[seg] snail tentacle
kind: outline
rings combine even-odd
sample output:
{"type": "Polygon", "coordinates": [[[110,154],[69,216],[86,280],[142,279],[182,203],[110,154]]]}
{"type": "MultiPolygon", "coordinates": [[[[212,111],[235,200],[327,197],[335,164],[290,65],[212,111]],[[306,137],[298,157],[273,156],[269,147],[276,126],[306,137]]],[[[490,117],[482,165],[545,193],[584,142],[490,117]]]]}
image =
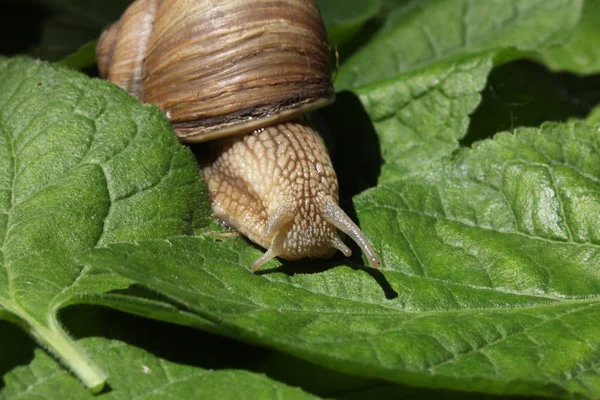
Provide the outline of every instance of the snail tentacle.
{"type": "Polygon", "coordinates": [[[286,230],[279,229],[275,234],[272,241],[271,245],[263,255],[254,262],[251,267],[251,271],[255,272],[264,264],[270,260],[276,257],[284,251],[283,246],[286,236],[286,230]]]}
{"type": "Polygon", "coordinates": [[[337,237],[332,238],[331,245],[340,251],[345,255],[343,256],[349,257],[353,254],[352,253],[351,249],[347,246],[345,244],[340,238],[336,236],[337,237]]]}
{"type": "Polygon", "coordinates": [[[326,220],[355,241],[366,255],[371,267],[375,268],[379,268],[382,263],[380,258],[377,254],[368,240],[360,229],[346,214],[336,203],[330,196],[326,196],[323,211],[323,215],[326,220]]]}

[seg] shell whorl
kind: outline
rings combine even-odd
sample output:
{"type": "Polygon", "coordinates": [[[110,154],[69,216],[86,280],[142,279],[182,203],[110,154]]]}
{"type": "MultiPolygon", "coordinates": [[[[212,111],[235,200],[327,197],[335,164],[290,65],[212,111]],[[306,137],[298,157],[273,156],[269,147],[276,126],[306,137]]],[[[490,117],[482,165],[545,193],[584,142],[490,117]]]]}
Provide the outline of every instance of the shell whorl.
{"type": "Polygon", "coordinates": [[[145,102],[156,104],[165,111],[181,140],[189,142],[203,141],[233,134],[246,133],[265,126],[297,117],[333,101],[329,47],[325,29],[313,0],[170,0],[136,0],[119,21],[103,34],[98,47],[99,68],[102,75],[125,89],[145,102]]]}
{"type": "Polygon", "coordinates": [[[97,56],[100,75],[121,87],[131,94],[143,100],[144,76],[144,60],[151,35],[156,12],[157,0],[138,0],[131,4],[119,21],[110,26],[100,37],[97,47],[97,56]]]}

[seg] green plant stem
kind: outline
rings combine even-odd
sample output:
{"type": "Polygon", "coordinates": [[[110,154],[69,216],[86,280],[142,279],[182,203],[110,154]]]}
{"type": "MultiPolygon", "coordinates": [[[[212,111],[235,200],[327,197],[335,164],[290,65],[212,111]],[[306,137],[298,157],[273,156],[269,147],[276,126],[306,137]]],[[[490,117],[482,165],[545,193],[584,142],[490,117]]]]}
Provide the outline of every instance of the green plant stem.
{"type": "Polygon", "coordinates": [[[84,385],[94,393],[100,392],[103,388],[107,378],[105,373],[86,355],[84,351],[62,328],[56,319],[51,317],[49,321],[49,326],[45,326],[20,307],[12,304],[8,308],[18,316],[25,322],[25,327],[35,339],[51,353],[53,354],[81,380],[84,385]]]}

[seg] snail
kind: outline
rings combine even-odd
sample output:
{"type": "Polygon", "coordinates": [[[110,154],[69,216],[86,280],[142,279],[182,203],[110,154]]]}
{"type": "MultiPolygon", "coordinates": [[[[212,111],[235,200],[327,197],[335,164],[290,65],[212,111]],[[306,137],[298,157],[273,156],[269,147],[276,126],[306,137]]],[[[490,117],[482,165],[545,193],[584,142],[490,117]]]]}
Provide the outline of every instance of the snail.
{"type": "Polygon", "coordinates": [[[352,252],[343,242],[338,230],[351,237],[363,251],[372,267],[378,268],[382,262],[363,233],[339,206],[337,177],[322,138],[311,126],[304,115],[334,101],[329,50],[325,28],[316,6],[312,0],[136,0],[120,18],[102,34],[97,47],[98,67],[101,75],[143,101],[157,105],[164,111],[181,141],[187,143],[206,142],[211,155],[200,158],[201,172],[207,184],[216,217],[265,249],[265,253],[251,265],[252,272],[274,257],[292,260],[303,258],[329,258],[338,250],[348,257],[352,252]]]}

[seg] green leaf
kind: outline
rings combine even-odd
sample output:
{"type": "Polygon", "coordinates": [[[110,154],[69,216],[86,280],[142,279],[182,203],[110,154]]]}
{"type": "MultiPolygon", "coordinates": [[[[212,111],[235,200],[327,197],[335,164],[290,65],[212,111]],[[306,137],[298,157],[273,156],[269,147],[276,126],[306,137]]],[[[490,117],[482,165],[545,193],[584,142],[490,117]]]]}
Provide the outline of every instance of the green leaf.
{"type": "Polygon", "coordinates": [[[104,379],[103,375],[79,346],[64,332],[56,318],[58,310],[78,297],[128,287],[131,282],[106,271],[85,268],[73,261],[74,256],[97,245],[191,233],[193,208],[198,192],[196,167],[191,153],[179,145],[161,112],[153,106],[144,106],[115,86],[105,82],[90,79],[76,72],[23,58],[8,59],[0,58],[0,244],[0,317],[15,320],[53,354],[73,370],[86,385],[93,389],[101,389],[104,379]]]}
{"type": "Polygon", "coordinates": [[[212,237],[178,238],[167,241],[144,241],[134,245],[118,244],[95,250],[83,258],[84,263],[112,269],[175,300],[242,339],[279,349],[324,366],[367,377],[375,377],[412,385],[499,394],[566,396],[577,395],[589,398],[600,397],[599,360],[600,337],[596,322],[600,316],[600,259],[597,254],[600,237],[597,219],[600,209],[600,139],[597,128],[583,123],[545,125],[542,129],[524,129],[476,144],[474,150],[463,150],[418,175],[390,182],[359,196],[356,206],[361,225],[385,261],[381,272],[360,268],[347,268],[336,262],[303,262],[253,274],[247,268],[259,253],[238,239],[216,240],[212,237]]]}
{"type": "Polygon", "coordinates": [[[586,120],[588,123],[595,124],[600,124],[600,106],[595,108],[594,108],[589,115],[586,120]]]}
{"type": "Polygon", "coordinates": [[[597,25],[600,20],[600,2],[596,0],[586,0],[583,9],[581,21],[571,41],[564,45],[546,50],[541,53],[540,59],[552,69],[556,71],[567,71],[579,74],[595,74],[600,73],[600,49],[598,45],[600,41],[600,27],[597,25]]]}
{"type": "Polygon", "coordinates": [[[426,70],[403,75],[395,79],[376,84],[371,84],[356,91],[372,121],[379,137],[384,162],[379,179],[379,183],[423,169],[425,165],[450,153],[458,147],[458,141],[465,135],[469,122],[469,115],[480,102],[480,95],[492,66],[492,55],[484,54],[460,61],[440,64],[426,70]]]}
{"type": "Polygon", "coordinates": [[[583,0],[495,0],[485,1],[453,0],[416,0],[407,5],[403,2],[393,9],[384,25],[368,44],[351,56],[342,66],[336,80],[336,88],[340,90],[357,88],[372,82],[393,78],[403,73],[427,67],[448,59],[487,51],[506,50],[498,59],[513,58],[514,49],[521,51],[536,51],[567,41],[578,23],[583,0]]]}
{"type": "Polygon", "coordinates": [[[381,0],[317,0],[316,2],[327,29],[328,36],[330,44],[334,46],[339,45],[356,35],[365,22],[374,17],[380,11],[381,5],[381,0]]]}
{"type": "Polygon", "coordinates": [[[69,54],[60,61],[60,64],[74,69],[83,69],[91,67],[96,65],[96,52],[97,40],[92,40],[82,46],[73,53],[69,54]]]}
{"type": "Polygon", "coordinates": [[[65,400],[96,399],[163,399],[167,398],[188,399],[225,399],[229,398],[244,399],[317,399],[314,396],[272,380],[263,375],[240,370],[210,370],[177,364],[157,357],[142,350],[121,342],[98,338],[81,340],[81,345],[99,364],[103,369],[109,372],[110,392],[95,397],[87,391],[54,360],[41,350],[36,350],[34,360],[28,365],[17,368],[5,376],[6,387],[0,394],[0,399],[23,399],[60,398],[65,400]]]}

